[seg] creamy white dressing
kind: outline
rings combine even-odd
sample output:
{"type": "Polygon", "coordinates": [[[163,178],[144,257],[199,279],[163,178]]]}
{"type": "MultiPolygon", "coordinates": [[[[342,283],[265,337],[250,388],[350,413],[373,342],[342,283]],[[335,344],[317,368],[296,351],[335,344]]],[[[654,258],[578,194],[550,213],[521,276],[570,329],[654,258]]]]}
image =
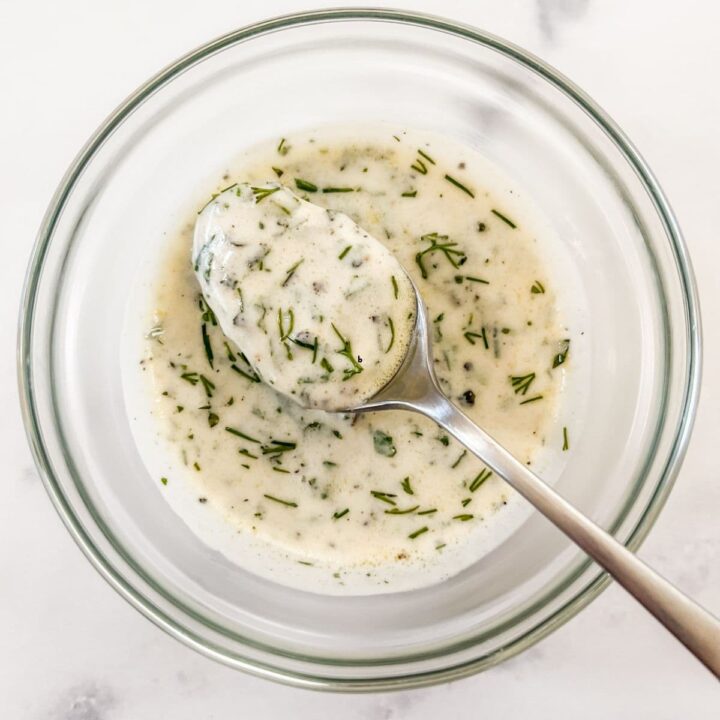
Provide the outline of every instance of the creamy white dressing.
{"type": "MultiPolygon", "coordinates": [[[[395,129],[346,126],[298,134],[248,150],[209,187],[170,242],[152,292],[152,319],[140,368],[150,380],[150,417],[155,455],[148,461],[166,498],[204,540],[250,571],[314,592],[367,593],[414,589],[448,578],[487,553],[521,518],[516,494],[428,419],[400,411],[354,416],[301,408],[259,379],[220,320],[205,303],[190,258],[195,221],[208,196],[236,182],[259,186],[274,175],[302,198],[342,214],[382,242],[415,281],[431,316],[435,367],[442,388],[450,398],[524,462],[540,469],[562,453],[565,439],[555,420],[571,355],[568,330],[561,323],[556,305],[556,279],[541,257],[549,230],[518,189],[475,151],[436,135],[395,129]]],[[[311,350],[292,344],[293,360],[283,359],[277,382],[314,367],[311,350]]],[[[265,259],[276,287],[298,259],[278,252],[279,245],[265,259]]],[[[355,342],[376,337],[368,330],[360,333],[352,319],[340,331],[355,342]]],[[[329,274],[344,269],[339,250],[323,260],[329,274]]],[[[268,283],[269,303],[285,308],[289,300],[274,297],[268,283]]],[[[332,336],[323,335],[326,353],[338,352],[332,336]]],[[[277,315],[268,319],[268,331],[280,335],[277,315]]],[[[228,318],[238,308],[228,286],[228,318]]],[[[311,312],[295,325],[298,331],[313,321],[311,312]]],[[[379,286],[395,294],[384,271],[379,286]]],[[[344,355],[333,355],[332,367],[343,368],[344,355]]],[[[266,378],[278,370],[256,367],[266,378]]]]}
{"type": "MultiPolygon", "coordinates": [[[[344,214],[302,200],[289,189],[273,182],[256,185],[241,183],[228,188],[208,203],[197,219],[194,236],[193,263],[202,292],[225,335],[261,379],[302,406],[334,411],[355,407],[366,401],[388,382],[402,362],[414,327],[416,298],[411,283],[394,255],[344,214]]],[[[318,189],[310,183],[300,183],[303,187],[318,189]]]]}

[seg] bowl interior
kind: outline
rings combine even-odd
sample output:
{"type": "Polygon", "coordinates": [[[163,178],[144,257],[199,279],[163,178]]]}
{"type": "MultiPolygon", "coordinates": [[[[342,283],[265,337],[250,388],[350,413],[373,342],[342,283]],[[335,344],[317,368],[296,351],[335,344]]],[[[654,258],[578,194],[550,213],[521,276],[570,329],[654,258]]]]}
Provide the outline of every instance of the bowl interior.
{"type": "Polygon", "coordinates": [[[136,96],[91,147],[61,196],[62,212],[49,217],[46,245],[40,247],[29,283],[27,380],[36,450],[52,478],[50,486],[70,526],[99,566],[131,599],[167,629],[202,650],[230,663],[299,682],[363,684],[417,682],[468,664],[478,668],[518,650],[589,599],[599,577],[576,549],[536,512],[502,545],[451,581],[419,591],[372,597],[339,598],[303,593],[250,575],[201,543],[169,508],[135,448],[122,386],[128,311],[164,243],[164,235],[182,220],[199,187],[241,149],[252,143],[329,122],[386,122],[438,131],[475,147],[520,182],[555,227],[558,241],[548,251],[564,284],[560,299],[568,321],[574,362],[562,419],[572,441],[564,466],[549,478],[563,495],[625,543],[645,531],[663,494],[688,425],[693,373],[692,295],[669,219],[658,211],[659,196],[638,173],[637,161],[585,107],[528,58],[492,39],[433,21],[378,14],[371,18],[328,13],[236,34],[196,54],[136,96]]]}

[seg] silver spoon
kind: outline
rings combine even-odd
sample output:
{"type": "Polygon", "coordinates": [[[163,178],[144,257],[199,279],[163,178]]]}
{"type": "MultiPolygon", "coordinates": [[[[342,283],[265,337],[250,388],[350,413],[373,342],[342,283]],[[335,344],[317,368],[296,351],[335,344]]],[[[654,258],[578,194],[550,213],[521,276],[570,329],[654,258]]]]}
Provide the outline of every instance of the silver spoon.
{"type": "MultiPolygon", "coordinates": [[[[391,380],[366,402],[351,408],[333,407],[333,411],[358,413],[391,409],[405,409],[425,415],[444,428],[522,495],[611,575],[701,660],[716,676],[720,678],[720,622],[652,570],[560,496],[454,406],[441,391],[434,373],[426,310],[417,289],[408,277],[414,291],[416,304],[415,323],[402,364],[391,380]]],[[[280,208],[292,218],[294,210],[305,208],[305,214],[294,225],[282,224],[288,235],[283,241],[285,249],[304,237],[306,251],[309,238],[300,234],[300,228],[311,229],[328,241],[328,248],[338,241],[338,236],[326,235],[328,219],[325,210],[302,200],[277,183],[265,183],[258,187],[245,184],[228,188],[215,198],[200,212],[195,230],[194,265],[209,304],[226,289],[226,279],[243,267],[242,259],[237,253],[238,248],[248,249],[257,233],[243,235],[242,242],[231,242],[228,237],[238,225],[275,227],[262,213],[273,213],[273,203],[263,203],[264,198],[279,192],[295,209],[280,208]],[[316,224],[305,226],[309,213],[316,212],[316,224]]],[[[214,309],[224,331],[241,346],[252,340],[252,326],[242,323],[236,327],[233,317],[224,315],[227,303],[218,302],[214,309]]],[[[369,247],[374,241],[381,252],[388,251],[348,218],[343,226],[356,242],[359,236],[369,247]]],[[[238,301],[232,286],[230,307],[237,311],[238,301]]],[[[261,342],[254,355],[268,351],[265,341],[261,342]]],[[[274,289],[272,273],[260,275],[274,289]]],[[[260,281],[260,290],[267,290],[260,281]]]]}
{"type": "Polygon", "coordinates": [[[716,677],[720,678],[720,621],[693,601],[643,562],[564,499],[451,403],[441,390],[434,373],[426,309],[415,286],[417,305],[415,333],[402,365],[392,379],[366,403],[348,410],[354,413],[401,409],[419,413],[435,421],[513,487],[601,566],[690,650],[716,677]]]}

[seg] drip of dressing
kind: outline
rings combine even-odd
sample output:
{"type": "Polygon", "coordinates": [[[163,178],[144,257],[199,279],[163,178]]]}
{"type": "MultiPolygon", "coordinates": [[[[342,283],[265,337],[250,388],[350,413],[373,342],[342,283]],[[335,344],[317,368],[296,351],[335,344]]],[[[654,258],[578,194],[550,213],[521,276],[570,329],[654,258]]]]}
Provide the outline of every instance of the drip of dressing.
{"type": "Polygon", "coordinates": [[[366,402],[393,377],[404,357],[414,328],[416,294],[408,277],[393,254],[343,213],[326,209],[304,200],[277,183],[241,184],[225,189],[202,210],[196,222],[193,247],[193,265],[204,296],[226,337],[239,348],[250,366],[263,381],[304,407],[337,412],[366,402]]]}

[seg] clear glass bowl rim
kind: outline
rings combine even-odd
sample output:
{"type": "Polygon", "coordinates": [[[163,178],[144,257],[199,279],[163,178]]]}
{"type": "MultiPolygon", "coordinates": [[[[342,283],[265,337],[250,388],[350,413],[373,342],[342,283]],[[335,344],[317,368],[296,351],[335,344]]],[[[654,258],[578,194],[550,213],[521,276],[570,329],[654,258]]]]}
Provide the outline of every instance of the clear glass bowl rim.
{"type": "MultiPolygon", "coordinates": [[[[58,220],[77,181],[104,142],[143,101],[198,62],[233,45],[267,33],[319,23],[359,21],[400,24],[438,31],[488,47],[532,71],[575,102],[607,135],[637,175],[653,203],[669,239],[682,288],[688,353],[681,413],[665,468],[641,517],[625,544],[635,551],[651,529],[672,488],[689,441],[698,403],[701,375],[702,343],[697,289],[688,253],[677,221],[662,190],[643,158],[615,122],[585,93],[561,73],[527,51],[485,31],[436,16],[393,9],[349,8],[308,11],[273,18],[232,31],[190,52],[156,74],[115,109],[81,149],[60,182],[41,223],[26,274],[21,304],[18,337],[18,377],[21,407],[28,440],[45,487],[65,526],[93,566],[128,602],[164,631],[205,655],[237,669],[294,686],[333,691],[373,691],[405,689],[454,680],[479,672],[528,648],[574,616],[606,588],[611,579],[599,569],[590,580],[565,606],[507,645],[483,656],[454,666],[385,678],[338,678],[296,672],[235,655],[217,647],[167,615],[153,600],[141,594],[126,578],[119,574],[84,530],[52,468],[39,423],[32,379],[32,344],[33,318],[42,267],[58,220]]],[[[577,573],[582,573],[591,565],[589,559],[577,573]]]]}

